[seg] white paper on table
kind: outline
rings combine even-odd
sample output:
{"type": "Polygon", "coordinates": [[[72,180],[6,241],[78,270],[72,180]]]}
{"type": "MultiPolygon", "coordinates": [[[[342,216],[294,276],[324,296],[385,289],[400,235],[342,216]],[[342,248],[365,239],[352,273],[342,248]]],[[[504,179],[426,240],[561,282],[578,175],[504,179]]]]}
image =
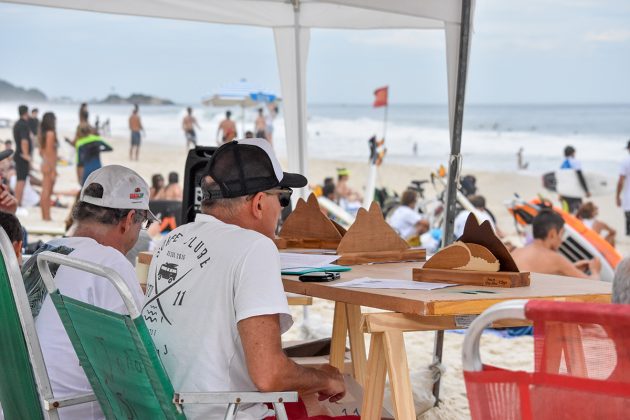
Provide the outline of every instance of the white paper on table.
{"type": "Polygon", "coordinates": [[[288,253],[280,252],[281,270],[305,268],[319,268],[330,265],[334,261],[335,261],[340,257],[337,255],[327,255],[292,253],[288,253]]]}
{"type": "Polygon", "coordinates": [[[380,289],[394,289],[417,290],[430,290],[439,289],[451,286],[456,286],[456,284],[442,283],[437,283],[421,282],[409,280],[387,279],[379,279],[367,277],[356,279],[341,283],[331,284],[331,286],[338,287],[363,288],[380,289]]]}

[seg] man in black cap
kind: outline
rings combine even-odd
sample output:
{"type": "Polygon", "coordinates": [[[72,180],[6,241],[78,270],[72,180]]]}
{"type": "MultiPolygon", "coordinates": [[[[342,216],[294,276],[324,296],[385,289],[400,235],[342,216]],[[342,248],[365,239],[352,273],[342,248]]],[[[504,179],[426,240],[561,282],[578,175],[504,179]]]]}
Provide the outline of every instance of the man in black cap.
{"type": "MultiPolygon", "coordinates": [[[[289,205],[292,189],[306,186],[308,180],[302,175],[283,172],[270,144],[266,140],[254,138],[227,143],[216,150],[211,160],[208,174],[201,183],[203,195],[201,210],[194,222],[178,227],[165,238],[161,247],[155,251],[148,273],[146,302],[142,312],[161,359],[175,388],[189,392],[250,391],[274,391],[297,390],[304,394],[319,393],[319,398],[335,402],[345,395],[344,379],[337,369],[328,365],[318,369],[302,367],[287,357],[282,350],[280,336],[293,324],[281,280],[279,254],[272,240],[282,208],[289,205]]],[[[191,405],[185,407],[187,418],[221,418],[227,407],[214,405],[191,405]]],[[[262,419],[271,414],[265,405],[256,404],[245,408],[246,418],[262,419]]]]}
{"type": "MultiPolygon", "coordinates": [[[[626,235],[630,237],[630,164],[630,156],[626,156],[622,162],[620,167],[619,178],[616,191],[616,203],[618,207],[622,207],[625,213],[626,229],[626,235]],[[623,193],[623,199],[622,196],[622,191],[623,193]]],[[[630,153],[630,141],[629,139],[626,148],[630,153]]]]}

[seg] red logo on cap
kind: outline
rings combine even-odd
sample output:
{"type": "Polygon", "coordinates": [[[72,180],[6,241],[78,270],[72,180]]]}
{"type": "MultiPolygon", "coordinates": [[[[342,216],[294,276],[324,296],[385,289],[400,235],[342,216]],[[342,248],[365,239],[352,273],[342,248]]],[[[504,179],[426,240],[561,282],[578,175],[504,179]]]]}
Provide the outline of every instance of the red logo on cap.
{"type": "Polygon", "coordinates": [[[136,188],[135,188],[134,192],[129,195],[129,198],[133,200],[136,199],[141,199],[145,196],[144,195],[141,191],[141,189],[142,188],[138,187],[136,188]]]}

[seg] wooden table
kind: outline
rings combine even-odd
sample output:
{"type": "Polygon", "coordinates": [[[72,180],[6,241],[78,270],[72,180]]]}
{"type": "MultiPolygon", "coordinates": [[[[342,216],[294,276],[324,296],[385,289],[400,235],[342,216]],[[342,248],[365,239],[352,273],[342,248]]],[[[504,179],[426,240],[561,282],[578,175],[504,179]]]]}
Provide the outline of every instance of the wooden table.
{"type": "MultiPolygon", "coordinates": [[[[338,288],[331,285],[361,277],[407,279],[411,280],[412,268],[422,266],[418,263],[392,263],[354,266],[350,272],[342,273],[340,280],[328,283],[304,283],[297,280],[297,276],[283,276],[284,291],[335,301],[335,306],[330,363],[337,368],[343,368],[346,336],[350,341],[354,377],[364,386],[362,420],[380,419],[386,375],[389,374],[395,418],[404,420],[416,418],[403,336],[403,332],[466,328],[475,316],[494,304],[510,299],[543,299],[561,301],[610,302],[611,284],[597,281],[550,275],[532,273],[530,287],[508,288],[494,288],[475,286],[458,286],[430,291],[379,289],[338,288]],[[373,313],[361,315],[361,306],[393,311],[386,313],[373,313]],[[363,332],[372,334],[368,361],[366,357],[363,332]]],[[[523,324],[509,321],[501,324],[503,326],[523,324]]]]}

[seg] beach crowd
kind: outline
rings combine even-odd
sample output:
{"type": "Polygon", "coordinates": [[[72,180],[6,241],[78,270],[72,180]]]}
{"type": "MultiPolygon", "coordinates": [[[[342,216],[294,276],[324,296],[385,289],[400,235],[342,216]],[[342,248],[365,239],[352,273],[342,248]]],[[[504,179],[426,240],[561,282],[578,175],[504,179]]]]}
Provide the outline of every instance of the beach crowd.
{"type": "MultiPolygon", "coordinates": [[[[101,127],[90,125],[87,103],[80,105],[75,138],[65,140],[75,147],[79,191],[69,192],[75,196],[64,237],[54,239],[34,250],[21,269],[26,283],[40,276],[36,261],[41,251],[50,250],[112,268],[121,276],[141,313],[165,369],[175,388],[195,392],[259,390],[265,392],[293,390],[335,403],[347,393],[342,374],[329,364],[316,368],[298,365],[283,352],[280,337],[293,323],[280,276],[280,263],[274,239],[283,208],[289,205],[293,189],[306,187],[307,179],[301,174],[283,172],[273,148],[273,119],[278,109],[259,110],[253,131],[238,141],[236,126],[228,110],[217,131],[218,146],[200,183],[200,212],[192,223],[164,225],[171,213],[154,211],[157,202],[178,202],[181,210],[183,195],[178,172],[152,175],[150,186],[136,171],[121,165],[102,165],[99,154],[113,149],[99,134],[101,127]],[[138,251],[153,249],[146,290],[141,289],[134,268],[138,251]]],[[[4,144],[14,155],[3,155],[0,191],[0,223],[12,244],[16,257],[22,266],[23,249],[29,242],[16,215],[34,186],[42,187],[38,196],[43,220],[51,220],[50,207],[56,204],[55,182],[59,161],[55,113],[45,111],[40,122],[38,110],[22,105],[14,129],[14,142],[4,144]],[[39,175],[33,169],[33,156],[37,151],[41,157],[39,175]]],[[[520,270],[599,279],[600,260],[572,262],[558,252],[564,236],[565,218],[550,206],[542,205],[532,220],[531,236],[524,247],[508,246],[520,270]]],[[[93,391],[52,302],[44,293],[30,303],[54,395],[61,398],[93,391]]],[[[127,313],[116,290],[96,275],[87,274],[78,281],[74,271],[60,268],[54,279],[63,294],[116,313],[127,313]]],[[[419,190],[407,189],[389,213],[388,222],[406,241],[421,246],[434,236],[432,220],[419,210],[419,190]]],[[[349,187],[349,170],[340,167],[336,179],[326,178],[318,194],[350,210],[364,199],[361,193],[349,187]]],[[[616,231],[598,218],[597,206],[576,197],[562,197],[565,212],[572,213],[614,246],[616,231]]],[[[468,215],[473,212],[481,221],[489,221],[499,238],[504,237],[485,201],[473,188],[467,195],[468,206],[461,209],[454,222],[456,238],[461,235],[468,215]]],[[[630,303],[630,262],[619,263],[614,282],[614,303],[630,303]]],[[[137,160],[144,131],[138,105],[129,116],[130,160],[137,160]]],[[[104,416],[96,402],[60,409],[63,419],[100,419],[104,416]]],[[[622,165],[616,201],[630,216],[630,157],[622,165]]],[[[199,125],[190,107],[181,121],[187,148],[196,147],[199,125]]],[[[222,418],[225,408],[219,406],[187,406],[187,418],[222,418]]],[[[252,419],[273,417],[273,410],[262,404],[252,404],[242,411],[252,419]]],[[[567,147],[562,168],[575,170],[583,180],[573,147],[567,147]]],[[[306,418],[306,407],[302,402],[289,405],[290,418],[306,418]]],[[[586,198],[590,195],[584,182],[586,198]]],[[[348,420],[359,416],[342,416],[348,420]]]]}

